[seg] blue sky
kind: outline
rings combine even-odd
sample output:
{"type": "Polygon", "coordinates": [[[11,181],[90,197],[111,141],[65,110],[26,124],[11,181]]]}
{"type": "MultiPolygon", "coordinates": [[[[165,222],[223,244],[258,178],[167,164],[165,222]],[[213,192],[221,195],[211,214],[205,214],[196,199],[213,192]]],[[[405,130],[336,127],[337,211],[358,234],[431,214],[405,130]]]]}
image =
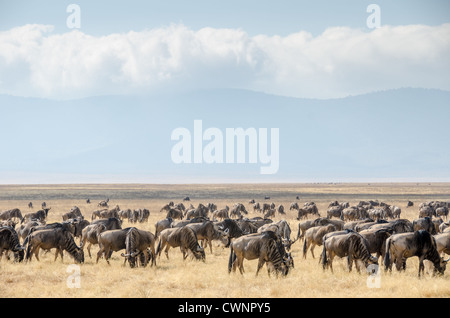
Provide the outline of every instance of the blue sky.
{"type": "Polygon", "coordinates": [[[185,182],[210,180],[294,181],[391,180],[450,180],[450,150],[439,146],[450,137],[443,118],[449,117],[450,65],[450,1],[366,1],[358,0],[336,1],[136,1],[19,1],[0,1],[0,116],[9,121],[0,128],[0,149],[10,155],[0,160],[0,183],[41,182],[152,181],[177,180],[180,175],[185,182]],[[170,132],[177,127],[191,127],[195,119],[204,119],[206,125],[224,129],[228,127],[256,127],[263,122],[265,128],[280,128],[280,173],[269,178],[260,176],[252,165],[175,165],[170,159],[170,132]],[[68,29],[66,7],[73,2],[81,7],[81,29],[68,29]],[[381,92],[380,114],[391,119],[365,124],[367,114],[376,114],[377,104],[370,101],[372,93],[381,92]],[[365,9],[373,2],[380,7],[380,28],[370,29],[366,22],[371,13],[365,9]],[[435,116],[440,124],[421,135],[414,131],[410,141],[407,133],[421,125],[421,117],[430,121],[435,116]],[[329,113],[322,114],[313,106],[321,101],[340,123],[335,130],[329,113]],[[395,119],[406,118],[417,126],[395,126],[395,119]],[[115,158],[116,148],[130,153],[141,153],[142,157],[123,154],[115,158]],[[268,119],[258,112],[262,104],[270,110],[268,119]],[[305,144],[314,153],[314,157],[303,157],[305,144]],[[154,156],[149,149],[150,144],[164,150],[154,156]],[[291,110],[298,118],[299,130],[290,115],[291,110]],[[284,113],[273,112],[278,108],[288,110],[284,113]],[[358,131],[351,129],[353,123],[357,123],[358,131]],[[411,92],[419,97],[411,101],[411,92]],[[13,129],[16,133],[6,138],[13,129]]]}

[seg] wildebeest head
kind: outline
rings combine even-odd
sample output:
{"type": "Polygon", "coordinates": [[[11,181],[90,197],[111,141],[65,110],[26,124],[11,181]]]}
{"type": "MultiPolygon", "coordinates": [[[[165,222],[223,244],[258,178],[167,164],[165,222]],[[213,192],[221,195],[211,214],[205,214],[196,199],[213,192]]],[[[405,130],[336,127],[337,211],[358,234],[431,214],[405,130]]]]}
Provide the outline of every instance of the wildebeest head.
{"type": "Polygon", "coordinates": [[[450,258],[446,260],[445,261],[443,257],[440,257],[440,259],[439,263],[436,263],[434,269],[434,274],[436,274],[436,271],[439,276],[443,275],[446,269],[446,266],[450,258]]]}
{"type": "Polygon", "coordinates": [[[203,248],[200,246],[198,244],[195,250],[193,250],[193,254],[196,259],[199,260],[205,261],[205,257],[206,259],[204,248],[203,248]]]}

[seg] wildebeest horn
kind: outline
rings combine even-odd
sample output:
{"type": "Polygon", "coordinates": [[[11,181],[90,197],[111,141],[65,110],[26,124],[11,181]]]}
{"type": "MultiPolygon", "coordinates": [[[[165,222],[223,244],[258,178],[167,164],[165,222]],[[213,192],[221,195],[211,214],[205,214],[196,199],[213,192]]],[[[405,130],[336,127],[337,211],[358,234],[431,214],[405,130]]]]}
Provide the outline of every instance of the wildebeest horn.
{"type": "Polygon", "coordinates": [[[121,256],[124,257],[129,257],[130,255],[131,254],[127,254],[121,253],[121,256]]]}

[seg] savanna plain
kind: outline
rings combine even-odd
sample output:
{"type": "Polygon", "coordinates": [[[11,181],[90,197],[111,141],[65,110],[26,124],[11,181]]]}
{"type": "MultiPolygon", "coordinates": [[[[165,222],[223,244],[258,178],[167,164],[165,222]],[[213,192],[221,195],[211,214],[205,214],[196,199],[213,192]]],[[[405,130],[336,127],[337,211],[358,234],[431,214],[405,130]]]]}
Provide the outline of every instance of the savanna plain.
{"type": "MultiPolygon", "coordinates": [[[[432,276],[431,267],[427,266],[423,277],[418,278],[418,257],[408,258],[406,272],[385,272],[380,265],[378,284],[374,285],[373,276],[363,271],[359,273],[355,270],[348,272],[345,259],[335,259],[334,272],[323,270],[318,259],[322,250],[320,246],[315,249],[315,259],[309,252],[305,260],[302,254],[303,241],[299,240],[291,248],[295,266],[286,277],[268,276],[265,266],[256,277],[257,261],[244,261],[245,273],[228,273],[228,261],[230,250],[214,240],[212,255],[206,247],[206,260],[202,262],[189,257],[185,261],[178,247],[169,251],[169,259],[162,253],[154,266],[130,268],[118,251],[113,253],[109,266],[103,258],[96,264],[97,244],[91,248],[92,258],[85,252],[85,262],[77,267],[80,275],[76,287],[71,283],[74,275],[73,260],[66,252],[62,261],[60,257],[54,262],[54,251],[40,253],[40,261],[16,263],[3,257],[0,262],[0,293],[1,297],[50,298],[58,297],[81,298],[146,298],[206,298],[301,298],[305,297],[340,298],[376,298],[381,297],[410,298],[414,297],[445,298],[450,297],[450,269],[448,268],[443,276],[432,276]]],[[[39,210],[43,201],[51,208],[48,214],[47,223],[62,222],[62,215],[77,205],[86,219],[91,221],[92,212],[99,209],[98,202],[109,198],[109,207],[119,205],[120,209],[150,209],[149,222],[129,224],[125,218],[122,228],[133,226],[155,233],[155,223],[167,215],[161,208],[170,201],[178,203],[188,196],[191,200],[183,204],[196,206],[200,203],[215,203],[219,209],[238,203],[243,203],[249,213],[249,218],[263,215],[254,211],[249,201],[253,198],[256,202],[282,204],[286,211],[285,215],[275,214],[274,221],[285,219],[290,225],[292,232],[291,239],[296,239],[299,223],[296,211],[289,211],[290,203],[297,202],[301,206],[306,202],[314,201],[317,205],[321,216],[325,216],[328,205],[331,201],[348,202],[352,205],[362,200],[376,200],[399,206],[402,210],[401,218],[412,220],[418,218],[419,203],[435,200],[450,201],[450,183],[407,183],[331,184],[221,184],[163,185],[140,184],[36,185],[0,185],[0,212],[17,207],[25,214],[39,210]],[[405,207],[408,200],[415,202],[413,207],[405,207]],[[28,202],[33,202],[34,208],[28,208],[28,202]],[[85,202],[90,198],[91,204],[85,202]]]]}

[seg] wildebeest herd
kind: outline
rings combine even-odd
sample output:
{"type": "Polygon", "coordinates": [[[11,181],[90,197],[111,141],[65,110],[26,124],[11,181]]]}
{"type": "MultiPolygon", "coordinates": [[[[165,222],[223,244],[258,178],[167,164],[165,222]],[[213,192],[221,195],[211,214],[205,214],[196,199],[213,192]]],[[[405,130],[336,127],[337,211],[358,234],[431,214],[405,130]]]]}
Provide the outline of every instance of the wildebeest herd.
{"type": "MultiPolygon", "coordinates": [[[[169,202],[158,211],[165,213],[165,217],[155,223],[155,233],[139,228],[139,224],[148,222],[150,214],[149,209],[122,209],[117,205],[113,208],[108,208],[109,199],[98,204],[102,209],[94,211],[86,218],[76,205],[62,216],[61,222],[46,223],[51,209],[44,206],[36,212],[23,215],[18,207],[0,213],[0,259],[4,254],[15,262],[32,261],[33,255],[39,262],[39,252],[55,249],[55,260],[66,252],[79,264],[85,261],[84,248],[92,258],[91,247],[98,244],[96,263],[103,257],[108,264],[113,252],[123,251],[120,255],[130,267],[145,266],[149,263],[154,267],[163,250],[168,260],[170,248],[180,248],[184,260],[190,255],[197,260],[206,260],[207,249],[213,256],[213,240],[230,250],[227,267],[230,273],[238,270],[244,274],[244,260],[258,260],[256,275],[266,263],[268,273],[286,276],[294,265],[291,249],[296,242],[302,242],[303,259],[307,257],[308,251],[315,259],[314,248],[320,245],[322,250],[319,257],[319,264],[325,270],[333,270],[334,257],[346,258],[349,272],[354,264],[359,272],[362,264],[367,268],[370,264],[382,265],[386,271],[391,271],[394,264],[397,271],[405,270],[407,258],[417,256],[419,260],[419,277],[424,270],[424,259],[433,263],[434,274],[444,274],[448,260],[443,256],[450,253],[450,226],[448,219],[449,202],[433,201],[420,204],[418,217],[412,221],[401,218],[402,208],[377,201],[362,201],[355,205],[345,202],[334,201],[329,204],[325,216],[321,216],[315,202],[307,202],[301,207],[296,201],[290,205],[289,212],[297,214],[298,226],[297,235],[292,239],[291,228],[285,217],[287,212],[282,205],[249,201],[247,205],[238,203],[220,209],[213,203],[186,206],[182,203],[169,202]],[[261,216],[249,218],[247,207],[261,216]],[[129,227],[123,227],[125,221],[129,227]]],[[[407,208],[411,208],[414,204],[408,201],[407,208]]]]}

